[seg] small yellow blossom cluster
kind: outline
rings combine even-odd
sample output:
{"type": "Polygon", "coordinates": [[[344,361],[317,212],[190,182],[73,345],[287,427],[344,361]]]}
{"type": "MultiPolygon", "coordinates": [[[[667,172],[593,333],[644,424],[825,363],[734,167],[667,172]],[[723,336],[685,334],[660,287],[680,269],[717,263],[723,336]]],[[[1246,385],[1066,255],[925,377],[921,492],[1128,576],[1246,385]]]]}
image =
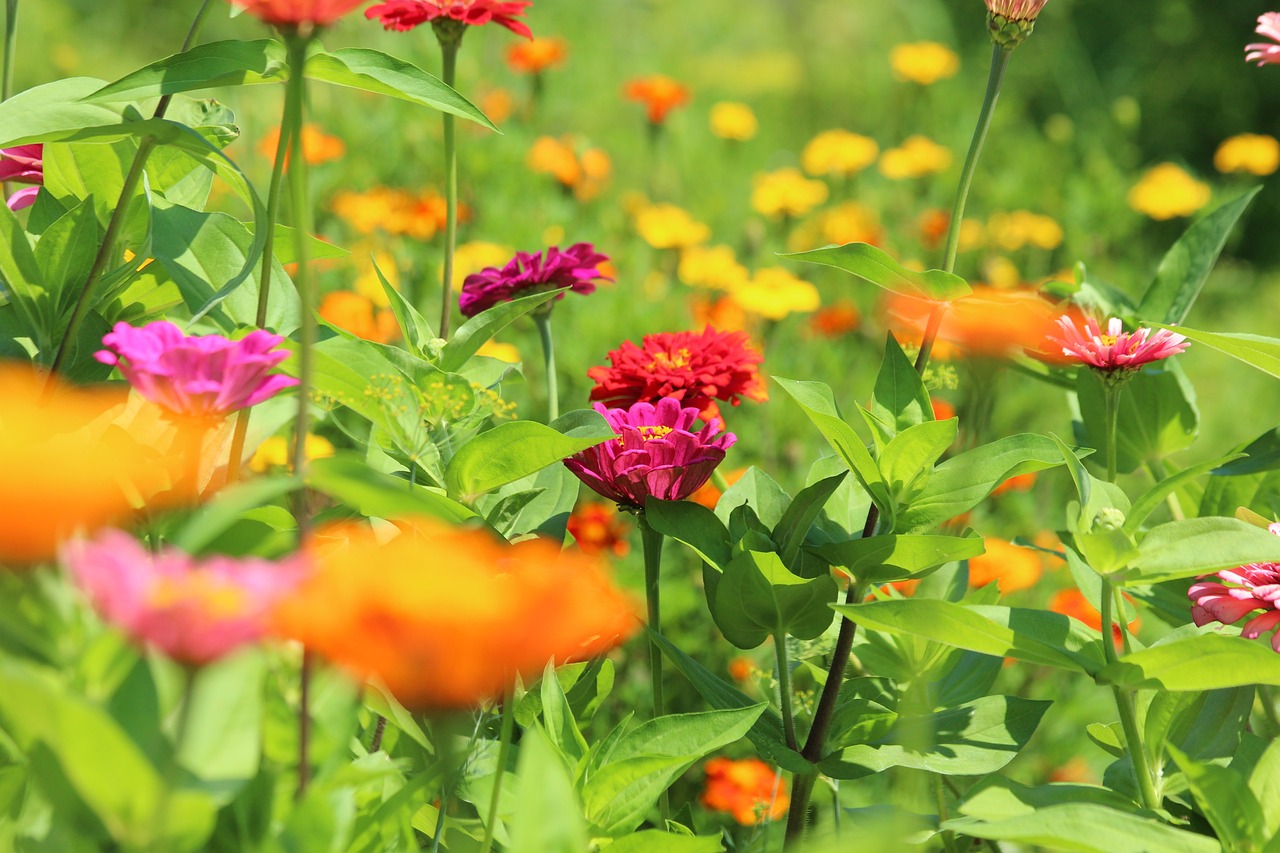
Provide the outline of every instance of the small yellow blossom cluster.
{"type": "Polygon", "coordinates": [[[879,162],[879,170],[885,177],[896,180],[918,178],[943,171],[951,165],[952,157],[950,150],[921,135],[914,135],[904,140],[900,146],[884,151],[879,162]]]}
{"type": "Polygon", "coordinates": [[[951,49],[941,43],[925,41],[923,42],[898,44],[890,51],[890,64],[894,77],[901,81],[915,83],[922,86],[929,86],[941,80],[954,76],[959,70],[959,58],[951,49]]]}
{"type": "Polygon", "coordinates": [[[692,247],[682,253],[677,276],[687,285],[715,293],[710,299],[700,299],[695,306],[695,313],[722,330],[745,328],[752,319],[780,320],[792,313],[807,313],[817,310],[821,303],[818,291],[812,284],[779,267],[762,268],[753,274],[737,260],[730,246],[719,245],[710,247],[692,247]]]}
{"type": "Polygon", "coordinates": [[[742,142],[750,140],[756,135],[759,126],[757,117],[749,105],[742,102],[717,102],[712,106],[709,117],[710,128],[713,135],[722,139],[735,142],[742,142]]]}
{"type": "Polygon", "coordinates": [[[1156,220],[1164,220],[1191,215],[1210,202],[1212,193],[1209,185],[1196,179],[1178,165],[1167,162],[1153,167],[1145,172],[1138,182],[1130,189],[1127,198],[1129,206],[1134,210],[1156,220]]]}
{"type": "Polygon", "coordinates": [[[751,202],[753,209],[771,219],[795,218],[804,215],[827,200],[829,192],[827,185],[823,182],[806,178],[797,168],[785,168],[776,171],[760,174],[754,178],[751,202]]]}
{"type": "Polygon", "coordinates": [[[1269,135],[1246,133],[1230,137],[1221,143],[1215,153],[1214,166],[1221,173],[1243,173],[1258,176],[1266,176],[1275,172],[1280,166],[1280,141],[1269,135]]]}
{"type": "MultiPolygon", "coordinates": [[[[255,451],[248,464],[251,471],[258,473],[267,473],[274,470],[290,469],[292,465],[293,439],[276,435],[268,438],[255,451]]],[[[304,453],[308,461],[334,456],[335,448],[329,440],[319,435],[309,434],[305,438],[304,453]]]]}
{"type": "Polygon", "coordinates": [[[995,212],[989,218],[986,225],[987,242],[993,247],[1012,252],[1029,245],[1044,250],[1052,250],[1061,245],[1064,236],[1062,227],[1050,217],[1024,210],[1017,210],[1009,212],[995,212]]]}
{"type": "Polygon", "coordinates": [[[536,173],[551,175],[567,193],[571,193],[580,201],[588,201],[600,195],[612,174],[612,162],[604,151],[586,144],[572,136],[555,137],[544,135],[535,141],[526,158],[529,168],[536,173]]]}

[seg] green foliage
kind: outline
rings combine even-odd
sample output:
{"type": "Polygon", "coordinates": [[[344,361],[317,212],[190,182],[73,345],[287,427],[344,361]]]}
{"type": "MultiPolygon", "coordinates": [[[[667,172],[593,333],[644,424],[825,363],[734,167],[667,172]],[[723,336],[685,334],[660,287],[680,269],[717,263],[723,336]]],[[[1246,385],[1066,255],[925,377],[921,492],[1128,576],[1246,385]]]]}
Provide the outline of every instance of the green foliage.
{"type": "Polygon", "coordinates": [[[829,574],[810,579],[801,578],[792,573],[777,554],[747,551],[737,555],[728,563],[717,586],[712,603],[712,615],[727,640],[742,649],[754,648],[771,635],[790,634],[801,639],[814,639],[826,630],[832,619],[829,606],[835,599],[837,592],[836,584],[829,574]]]}
{"type": "Polygon", "coordinates": [[[967,283],[956,275],[940,270],[931,270],[921,273],[903,267],[884,251],[866,243],[852,243],[841,246],[833,246],[797,253],[791,253],[783,256],[796,260],[838,268],[894,293],[943,301],[948,301],[968,295],[971,291],[967,283]]]}

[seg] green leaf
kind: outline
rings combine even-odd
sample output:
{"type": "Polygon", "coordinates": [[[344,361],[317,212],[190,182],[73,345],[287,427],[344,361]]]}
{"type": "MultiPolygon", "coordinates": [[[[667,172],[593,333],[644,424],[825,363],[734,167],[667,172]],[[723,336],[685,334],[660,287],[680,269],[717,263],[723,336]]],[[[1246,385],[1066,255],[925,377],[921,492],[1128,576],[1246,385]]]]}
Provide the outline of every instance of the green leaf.
{"type": "Polygon", "coordinates": [[[881,428],[878,432],[881,442],[886,442],[899,432],[909,427],[934,419],[930,398],[921,378],[893,335],[889,333],[886,340],[884,356],[875,384],[870,415],[881,428]]]}
{"type": "Polygon", "coordinates": [[[740,649],[755,648],[770,635],[790,634],[804,640],[812,640],[824,633],[833,620],[828,606],[837,599],[838,591],[834,579],[828,574],[810,579],[798,577],[787,568],[776,553],[748,551],[735,556],[726,567],[715,592],[712,613],[717,625],[728,640],[740,649]]]}
{"type": "Polygon", "coordinates": [[[640,831],[623,837],[602,849],[602,853],[720,853],[724,848],[720,836],[692,836],[676,835],[662,830],[653,829],[640,831]]]}
{"type": "Polygon", "coordinates": [[[901,505],[910,503],[912,499],[928,481],[937,461],[955,441],[958,433],[958,420],[954,418],[944,421],[929,421],[906,428],[888,442],[880,456],[879,463],[882,475],[894,499],[901,505]]]}
{"type": "Polygon", "coordinates": [[[1100,681],[1131,689],[1161,689],[1173,691],[1203,691],[1257,684],[1280,685],[1280,658],[1265,644],[1241,638],[1214,633],[1204,633],[1179,638],[1128,654],[1102,669],[1096,676],[1100,681]]]}
{"type": "Polygon", "coordinates": [[[469,503],[485,493],[526,476],[576,453],[616,437],[611,429],[608,435],[584,438],[568,437],[545,425],[531,421],[515,421],[500,424],[494,428],[473,438],[460,448],[449,463],[445,472],[445,484],[449,495],[469,503]]]}
{"type": "Polygon", "coordinates": [[[1091,803],[1065,803],[1038,808],[1026,814],[990,822],[961,818],[943,822],[942,829],[973,837],[1085,853],[1221,853],[1221,846],[1212,838],[1113,808],[1091,803]]]}
{"type": "Polygon", "coordinates": [[[458,370],[488,341],[514,321],[549,302],[565,291],[560,289],[536,293],[506,302],[502,302],[470,318],[457,329],[449,341],[441,350],[439,365],[441,369],[452,372],[458,370]]]}
{"type": "Polygon", "coordinates": [[[288,78],[286,48],[279,42],[268,38],[250,41],[230,40],[203,44],[148,65],[96,90],[83,99],[86,103],[105,103],[142,100],[172,94],[214,87],[280,82],[288,78]]]}
{"type": "Polygon", "coordinates": [[[98,223],[91,200],[87,198],[50,225],[37,241],[34,252],[36,262],[40,270],[42,286],[53,303],[52,308],[55,316],[61,316],[69,312],[85,283],[97,252],[99,241],[98,223]]]}
{"type": "Polygon", "coordinates": [[[1161,261],[1154,279],[1145,292],[1137,310],[1138,317],[1174,324],[1181,324],[1188,314],[1235,225],[1261,188],[1257,187],[1226,203],[1193,224],[1170,249],[1161,261]]]}
{"type": "Polygon", "coordinates": [[[397,320],[402,336],[412,352],[421,357],[426,357],[428,344],[435,338],[435,334],[429,324],[416,309],[385,276],[379,267],[376,258],[371,255],[371,263],[397,320]]]}
{"type": "Polygon", "coordinates": [[[1151,529],[1139,544],[1137,557],[1131,568],[1116,575],[1116,580],[1122,584],[1143,585],[1204,574],[1256,562],[1280,562],[1280,538],[1263,529],[1234,518],[1220,517],[1204,517],[1169,522],[1151,529]]]}
{"type": "Polygon", "coordinates": [[[263,733],[263,693],[266,673],[265,660],[261,654],[250,653],[237,655],[202,668],[194,681],[192,692],[188,699],[191,703],[178,761],[210,790],[221,804],[229,801],[258,774],[263,733]]]}
{"type": "Polygon", "coordinates": [[[813,549],[832,564],[844,568],[860,581],[873,584],[906,579],[950,562],[980,555],[985,551],[984,540],[980,537],[960,537],[940,535],[879,535],[871,537],[823,545],[813,549]]]}
{"type": "MultiPolygon", "coordinates": [[[[1128,474],[1145,463],[1162,458],[1190,446],[1198,434],[1199,412],[1195,402],[1195,392],[1180,369],[1172,363],[1163,369],[1144,369],[1127,381],[1120,392],[1117,420],[1117,471],[1128,474]]],[[[1077,393],[1085,432],[1080,441],[1098,449],[1092,461],[1103,468],[1107,465],[1105,433],[1105,392],[1094,370],[1077,371],[1077,393]]]]}
{"type": "Polygon", "coordinates": [[[1169,495],[1174,493],[1188,483],[1233,461],[1245,457],[1245,453],[1236,453],[1209,461],[1178,472],[1158,483],[1138,498],[1127,515],[1123,529],[1130,534],[1137,534],[1143,521],[1163,503],[1169,495]]]}
{"type": "Polygon", "coordinates": [[[453,523],[458,523],[477,518],[474,511],[444,495],[425,487],[412,485],[406,480],[377,472],[355,457],[340,454],[331,457],[312,461],[308,469],[307,483],[311,488],[328,495],[368,516],[393,519],[425,515],[453,523]]]}
{"type": "MultiPolygon", "coordinates": [[[[765,533],[780,523],[792,499],[769,474],[756,466],[750,466],[743,475],[722,494],[715,507],[715,515],[727,526],[738,509],[745,505],[749,507],[765,533]]],[[[735,542],[740,537],[730,535],[735,542]]]]}
{"type": "Polygon", "coordinates": [[[37,142],[47,134],[55,134],[90,127],[122,123],[122,110],[95,104],[83,103],[81,99],[100,88],[104,81],[86,77],[71,77],[27,89],[0,103],[0,149],[23,144],[22,140],[34,137],[37,142]]]}
{"type": "Polygon", "coordinates": [[[1280,339],[1250,334],[1220,333],[1201,331],[1181,326],[1176,327],[1163,324],[1153,324],[1183,335],[1194,343],[1198,343],[1224,353],[1273,376],[1280,378],[1280,339]]]}
{"type": "Polygon", "coordinates": [[[299,487],[299,481],[293,477],[276,476],[272,477],[259,477],[235,484],[221,491],[192,515],[171,541],[184,552],[196,554],[204,550],[248,511],[258,508],[299,487]]]}
{"type": "Polygon", "coordinates": [[[665,536],[685,544],[694,550],[703,561],[723,571],[731,560],[731,547],[727,530],[713,512],[705,507],[689,501],[664,501],[649,496],[645,505],[645,518],[652,528],[665,536]]]}
{"type": "Polygon", "coordinates": [[[786,566],[794,568],[801,548],[810,530],[829,498],[847,477],[847,472],[842,472],[805,487],[791,502],[772,532],[771,538],[777,543],[782,560],[786,566]]]}
{"type": "Polygon", "coordinates": [[[0,205],[0,267],[0,277],[4,285],[0,290],[20,315],[24,326],[30,333],[41,351],[47,350],[53,338],[53,321],[51,300],[42,283],[42,273],[33,250],[14,213],[4,205],[0,205]]]}
{"type": "Polygon", "coordinates": [[[958,276],[939,270],[917,272],[903,267],[884,251],[866,243],[852,243],[841,246],[830,246],[805,252],[782,254],[786,258],[838,268],[892,292],[904,295],[935,300],[949,301],[972,293],[969,285],[958,276]]]}
{"type": "Polygon", "coordinates": [[[1280,740],[1273,740],[1255,765],[1248,782],[1251,791],[1262,809],[1263,815],[1262,829],[1266,837],[1271,838],[1280,833],[1280,740]]]}
{"type": "Polygon", "coordinates": [[[521,740],[517,773],[517,787],[516,808],[509,827],[511,842],[507,848],[510,853],[581,853],[589,848],[587,826],[568,771],[543,732],[535,728],[521,740]]]}
{"type": "Polygon", "coordinates": [[[938,643],[982,653],[1093,674],[1102,668],[1103,660],[1098,633],[1064,615],[1040,610],[980,605],[965,605],[933,599],[914,598],[876,601],[852,605],[838,605],[833,609],[857,623],[898,634],[921,636],[938,643]]]}
{"type": "Polygon", "coordinates": [[[588,750],[588,744],[578,727],[564,691],[557,676],[553,662],[548,662],[543,674],[540,690],[541,708],[545,732],[551,742],[571,766],[575,766],[588,750]]]}
{"type": "Polygon", "coordinates": [[[1169,753],[1185,777],[1192,793],[1202,812],[1227,850],[1238,851],[1260,851],[1268,840],[1263,833],[1264,817],[1262,808],[1243,777],[1231,769],[1194,761],[1173,747],[1168,747],[1169,753]]]}

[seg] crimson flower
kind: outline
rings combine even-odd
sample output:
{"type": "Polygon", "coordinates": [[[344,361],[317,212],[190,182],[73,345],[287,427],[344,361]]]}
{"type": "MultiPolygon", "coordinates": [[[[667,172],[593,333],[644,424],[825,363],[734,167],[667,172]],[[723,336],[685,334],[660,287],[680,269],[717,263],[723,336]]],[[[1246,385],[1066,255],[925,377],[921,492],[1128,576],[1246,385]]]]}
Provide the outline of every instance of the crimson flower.
{"type": "Polygon", "coordinates": [[[764,357],[750,346],[745,332],[721,332],[708,325],[701,333],[691,331],[652,334],[644,337],[640,346],[628,340],[607,355],[612,365],[590,368],[587,375],[596,382],[589,399],[615,406],[627,406],[640,401],[654,402],[669,397],[699,410],[705,419],[719,417],[717,400],[739,405],[743,397],[760,403],[768,397],[757,370],[764,357]]]}
{"type": "Polygon", "coordinates": [[[32,205],[43,181],[43,164],[42,160],[43,144],[36,143],[4,149],[0,149],[0,182],[28,183],[36,185],[19,190],[7,199],[7,206],[12,210],[16,211],[32,205]]]}
{"type": "MultiPolygon", "coordinates": [[[[1193,603],[1191,614],[1196,625],[1202,626],[1215,621],[1224,624],[1231,624],[1259,610],[1243,627],[1241,636],[1252,640],[1280,626],[1280,563],[1255,563],[1215,573],[1213,581],[1200,581],[1190,587],[1188,594],[1193,603]]],[[[1280,653],[1280,633],[1274,633],[1271,639],[1272,648],[1280,653]]],[[[1280,536],[1280,523],[1273,523],[1268,528],[1269,532],[1280,536]]]]}
{"type": "Polygon", "coordinates": [[[618,437],[567,458],[564,463],[579,479],[599,494],[625,506],[641,508],[649,496],[663,500],[683,500],[706,483],[737,438],[733,433],[718,434],[722,424],[714,418],[695,433],[692,428],[700,413],[695,407],[683,407],[675,397],[665,397],[656,404],[638,402],[626,409],[608,409],[598,402],[593,407],[610,422],[618,437]]]}
{"type": "Polygon", "coordinates": [[[544,253],[519,252],[502,268],[490,267],[465,278],[459,302],[462,315],[471,317],[497,304],[534,292],[569,287],[573,292],[585,295],[592,293],[597,288],[593,281],[601,279],[610,280],[600,272],[599,266],[609,260],[607,256],[597,252],[591,243],[577,243],[562,251],[557,247],[551,247],[544,253]]]}
{"type": "Polygon", "coordinates": [[[432,23],[439,19],[457,21],[462,24],[477,26],[493,22],[527,38],[532,38],[532,34],[526,24],[516,19],[524,14],[526,8],[532,5],[532,0],[387,0],[366,10],[365,14],[367,19],[377,19],[387,30],[408,31],[424,23],[432,23]]]}
{"type": "MultiPolygon", "coordinates": [[[[1252,62],[1256,61],[1260,67],[1269,64],[1280,64],[1280,44],[1264,42],[1245,45],[1246,61],[1252,62]]],[[[1256,33],[1270,39],[1274,42],[1280,42],[1280,13],[1270,12],[1259,16],[1256,33]]]]}
{"type": "Polygon", "coordinates": [[[1076,325],[1073,319],[1065,315],[1057,321],[1062,335],[1050,338],[1062,346],[1064,355],[1080,361],[1102,372],[1109,373],[1121,370],[1136,370],[1147,364],[1183,352],[1188,346],[1185,336],[1163,329],[1155,330],[1140,328],[1131,333],[1124,332],[1120,318],[1109,318],[1105,335],[1095,320],[1086,319],[1083,333],[1076,325]]]}
{"type": "Polygon", "coordinates": [[[295,27],[302,24],[311,24],[317,26],[326,26],[361,5],[366,0],[231,0],[232,4],[244,7],[245,11],[271,25],[295,27]]]}

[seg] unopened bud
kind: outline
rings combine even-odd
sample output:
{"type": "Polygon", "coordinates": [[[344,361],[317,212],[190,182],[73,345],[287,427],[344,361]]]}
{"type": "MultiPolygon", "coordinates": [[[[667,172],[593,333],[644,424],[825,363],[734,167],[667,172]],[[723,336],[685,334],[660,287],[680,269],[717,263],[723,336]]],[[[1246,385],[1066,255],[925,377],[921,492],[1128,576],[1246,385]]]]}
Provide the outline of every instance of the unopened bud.
{"type": "Polygon", "coordinates": [[[1094,520],[1094,529],[1098,531],[1108,532],[1122,530],[1126,519],[1125,513],[1117,508],[1113,507],[1106,507],[1099,511],[1094,520]]]}
{"type": "Polygon", "coordinates": [[[1031,35],[1036,19],[1048,0],[985,0],[988,11],[988,27],[992,40],[997,44],[1010,49],[1018,46],[1031,35]]]}

